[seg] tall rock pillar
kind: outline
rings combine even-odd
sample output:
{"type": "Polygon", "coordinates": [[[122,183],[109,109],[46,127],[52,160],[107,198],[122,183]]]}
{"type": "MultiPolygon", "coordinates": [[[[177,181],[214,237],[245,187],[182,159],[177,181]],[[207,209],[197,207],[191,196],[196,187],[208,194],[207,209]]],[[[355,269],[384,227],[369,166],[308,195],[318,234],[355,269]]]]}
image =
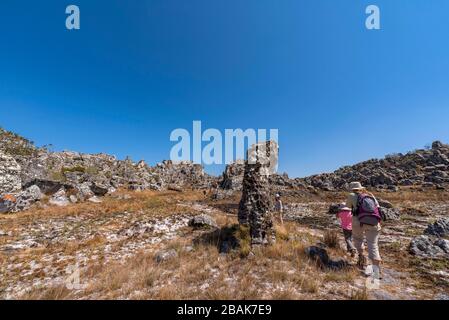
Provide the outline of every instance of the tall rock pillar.
{"type": "Polygon", "coordinates": [[[268,179],[269,175],[275,173],[277,169],[278,155],[278,144],[274,141],[267,141],[251,146],[248,151],[243,181],[242,196],[239,206],[238,217],[239,223],[250,227],[250,234],[253,245],[264,244],[268,244],[275,240],[275,234],[273,228],[273,224],[271,211],[272,207],[272,196],[270,192],[268,179]]]}

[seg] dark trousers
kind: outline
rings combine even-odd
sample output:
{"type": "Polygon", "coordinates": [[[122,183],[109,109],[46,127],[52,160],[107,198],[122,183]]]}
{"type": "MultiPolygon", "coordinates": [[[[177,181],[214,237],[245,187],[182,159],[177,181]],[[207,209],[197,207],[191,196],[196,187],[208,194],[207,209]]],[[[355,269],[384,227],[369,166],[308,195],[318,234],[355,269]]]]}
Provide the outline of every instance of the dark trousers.
{"type": "Polygon", "coordinates": [[[347,249],[349,252],[356,251],[356,249],[354,245],[353,246],[352,237],[352,230],[347,230],[343,229],[344,238],[347,246],[347,249]]]}

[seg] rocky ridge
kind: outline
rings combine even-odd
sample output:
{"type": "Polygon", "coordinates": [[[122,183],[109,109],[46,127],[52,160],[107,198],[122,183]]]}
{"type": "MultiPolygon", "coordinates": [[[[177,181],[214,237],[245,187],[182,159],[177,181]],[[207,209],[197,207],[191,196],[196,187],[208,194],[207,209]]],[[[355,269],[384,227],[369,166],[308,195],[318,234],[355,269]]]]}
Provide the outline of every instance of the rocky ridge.
{"type": "Polygon", "coordinates": [[[49,203],[56,205],[65,205],[74,202],[90,200],[94,202],[102,200],[97,199],[113,192],[119,188],[138,191],[147,190],[161,190],[174,189],[181,190],[186,188],[199,189],[209,188],[216,178],[205,174],[202,166],[188,162],[175,163],[171,161],[164,161],[151,168],[143,161],[135,163],[131,159],[119,160],[113,156],[105,154],[86,154],[68,151],[58,152],[53,152],[44,147],[40,148],[35,147],[32,142],[8,131],[0,128],[0,197],[0,212],[16,212],[24,210],[34,203],[46,196],[50,197],[49,203]]]}
{"type": "Polygon", "coordinates": [[[351,166],[346,166],[339,169],[332,173],[326,173],[311,176],[300,180],[305,184],[323,190],[338,190],[347,189],[348,185],[351,181],[359,181],[365,186],[396,191],[398,186],[410,186],[433,187],[444,189],[449,185],[449,145],[436,141],[432,145],[430,149],[417,150],[406,154],[398,154],[386,156],[384,159],[373,159],[351,166]]]}

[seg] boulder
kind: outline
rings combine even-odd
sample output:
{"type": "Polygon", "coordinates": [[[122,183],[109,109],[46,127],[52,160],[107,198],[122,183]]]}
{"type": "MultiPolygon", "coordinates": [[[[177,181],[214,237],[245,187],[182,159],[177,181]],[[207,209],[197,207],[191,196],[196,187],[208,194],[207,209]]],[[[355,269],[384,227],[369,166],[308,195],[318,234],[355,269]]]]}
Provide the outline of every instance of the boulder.
{"type": "Polygon", "coordinates": [[[96,195],[94,196],[98,196],[102,197],[106,195],[109,191],[109,186],[98,184],[100,183],[94,183],[90,186],[90,190],[96,195]]]}
{"type": "Polygon", "coordinates": [[[328,265],[330,260],[327,251],[323,248],[316,246],[311,246],[306,249],[306,253],[308,257],[312,260],[317,262],[320,266],[324,267],[328,265]]]}
{"type": "Polygon", "coordinates": [[[192,227],[196,229],[207,228],[217,228],[218,226],[214,218],[210,216],[205,214],[201,214],[201,215],[196,216],[190,220],[188,224],[192,227]]]}
{"type": "Polygon", "coordinates": [[[323,247],[319,246],[312,246],[305,249],[306,253],[309,258],[317,263],[318,266],[322,268],[326,268],[334,270],[339,270],[348,267],[349,263],[343,259],[332,260],[329,256],[327,252],[323,247]]]}
{"type": "Polygon", "coordinates": [[[69,199],[67,197],[66,192],[64,188],[62,188],[57,192],[50,198],[49,203],[57,206],[61,206],[61,207],[69,205],[70,203],[69,199]]]}
{"type": "Polygon", "coordinates": [[[378,199],[378,202],[380,206],[386,208],[390,209],[394,208],[393,204],[390,202],[386,200],[380,199],[378,199]]]}
{"type": "Polygon", "coordinates": [[[390,221],[399,220],[400,218],[400,212],[399,210],[395,208],[391,208],[383,207],[381,205],[380,212],[381,210],[382,219],[385,221],[390,221]]]}
{"type": "Polygon", "coordinates": [[[39,187],[35,185],[33,185],[18,194],[16,203],[15,203],[14,207],[11,212],[18,212],[26,210],[30,208],[32,204],[42,199],[44,195],[42,193],[39,187]]]}
{"type": "Polygon", "coordinates": [[[1,200],[0,198],[0,214],[9,213],[10,213],[13,211],[15,204],[16,200],[15,197],[11,196],[7,197],[3,197],[1,200]]]}
{"type": "Polygon", "coordinates": [[[91,189],[91,184],[90,182],[86,182],[76,186],[77,194],[77,198],[82,200],[83,201],[84,201],[94,196],[95,195],[93,191],[91,189]]]}
{"type": "Polygon", "coordinates": [[[449,241],[444,239],[440,239],[434,240],[429,236],[425,235],[420,236],[416,237],[410,242],[409,251],[412,254],[420,257],[429,258],[434,258],[449,257],[448,252],[449,254],[449,241]]]}
{"type": "Polygon", "coordinates": [[[428,225],[429,226],[425,229],[424,234],[436,236],[441,237],[449,236],[449,217],[447,217],[439,219],[432,224],[428,225]]]}
{"type": "Polygon", "coordinates": [[[24,185],[24,189],[34,185],[38,186],[40,190],[43,194],[50,195],[54,194],[55,193],[60,190],[60,189],[65,187],[65,184],[60,181],[41,179],[33,179],[24,185]]]}
{"type": "Polygon", "coordinates": [[[41,192],[38,186],[34,185],[14,195],[10,195],[4,196],[0,202],[0,213],[15,213],[29,209],[34,203],[42,199],[44,195],[41,192]]]}

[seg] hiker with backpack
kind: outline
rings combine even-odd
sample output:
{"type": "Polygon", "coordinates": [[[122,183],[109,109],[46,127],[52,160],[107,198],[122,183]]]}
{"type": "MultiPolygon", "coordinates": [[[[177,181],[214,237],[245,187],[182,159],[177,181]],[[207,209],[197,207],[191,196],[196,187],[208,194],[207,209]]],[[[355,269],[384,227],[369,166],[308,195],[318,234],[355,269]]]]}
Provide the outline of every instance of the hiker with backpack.
{"type": "Polygon", "coordinates": [[[357,250],[359,256],[358,261],[358,265],[363,269],[366,265],[366,259],[363,250],[363,245],[364,239],[366,239],[368,252],[368,256],[374,266],[380,271],[380,267],[381,259],[378,244],[379,236],[381,229],[380,221],[382,221],[379,203],[372,193],[370,193],[362,186],[360,182],[351,182],[349,188],[351,191],[347,198],[346,205],[352,209],[353,216],[352,220],[353,236],[354,244],[357,250]]]}

